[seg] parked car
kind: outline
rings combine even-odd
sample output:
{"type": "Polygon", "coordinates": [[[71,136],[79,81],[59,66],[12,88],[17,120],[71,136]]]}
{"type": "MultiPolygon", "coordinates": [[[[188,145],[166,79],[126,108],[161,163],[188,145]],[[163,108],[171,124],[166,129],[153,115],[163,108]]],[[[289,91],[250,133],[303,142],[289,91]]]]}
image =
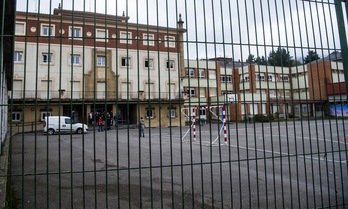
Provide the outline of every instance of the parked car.
{"type": "Polygon", "coordinates": [[[87,133],[89,127],[85,124],[79,123],[75,123],[70,117],[64,116],[46,116],[44,122],[43,129],[44,127],[43,132],[52,135],[57,132],[66,133],[79,133],[77,134],[87,133]]]}

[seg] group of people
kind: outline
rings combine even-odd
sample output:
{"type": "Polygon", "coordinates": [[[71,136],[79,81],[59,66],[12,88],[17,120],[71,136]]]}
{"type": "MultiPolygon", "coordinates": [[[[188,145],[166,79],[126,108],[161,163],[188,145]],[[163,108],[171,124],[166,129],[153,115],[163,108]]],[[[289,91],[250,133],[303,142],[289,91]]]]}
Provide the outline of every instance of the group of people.
{"type": "Polygon", "coordinates": [[[89,120],[89,126],[98,126],[98,132],[106,130],[110,130],[111,126],[116,125],[118,120],[116,114],[113,118],[112,113],[106,112],[95,112],[97,113],[90,112],[88,116],[89,120]]]}
{"type": "MultiPolygon", "coordinates": [[[[117,128],[118,118],[116,114],[115,115],[113,118],[112,113],[106,112],[96,112],[95,114],[92,112],[91,111],[88,115],[89,122],[89,126],[98,126],[98,132],[103,132],[104,130],[105,129],[106,131],[110,130],[111,126],[115,125],[117,128]]],[[[139,131],[139,137],[145,137],[145,123],[143,117],[141,117],[141,118],[138,125],[139,131]]]]}

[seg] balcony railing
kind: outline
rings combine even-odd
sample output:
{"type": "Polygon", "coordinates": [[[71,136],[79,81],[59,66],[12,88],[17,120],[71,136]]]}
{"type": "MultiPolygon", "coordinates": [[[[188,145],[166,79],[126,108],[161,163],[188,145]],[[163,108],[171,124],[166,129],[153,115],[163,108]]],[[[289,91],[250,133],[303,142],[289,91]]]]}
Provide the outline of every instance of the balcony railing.
{"type": "Polygon", "coordinates": [[[94,99],[101,100],[106,99],[117,100],[115,99],[122,100],[139,100],[137,99],[144,100],[165,100],[180,99],[179,94],[175,93],[165,92],[153,92],[149,93],[142,91],[137,92],[118,91],[120,92],[112,91],[80,91],[28,91],[22,92],[24,91],[19,91],[13,90],[15,91],[9,92],[9,99],[35,99],[42,100],[53,99],[51,100],[58,99],[71,99],[75,100],[86,99],[94,99]]]}

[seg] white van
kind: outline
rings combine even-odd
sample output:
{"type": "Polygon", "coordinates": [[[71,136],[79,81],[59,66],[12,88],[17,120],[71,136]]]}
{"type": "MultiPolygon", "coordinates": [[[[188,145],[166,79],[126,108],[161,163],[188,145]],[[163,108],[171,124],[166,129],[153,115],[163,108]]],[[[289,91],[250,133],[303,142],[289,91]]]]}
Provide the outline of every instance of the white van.
{"type": "Polygon", "coordinates": [[[71,119],[70,117],[64,116],[46,116],[44,122],[44,128],[43,132],[52,135],[56,132],[69,132],[81,134],[83,133],[87,133],[89,127],[85,124],[79,123],[74,123],[71,119]]]}

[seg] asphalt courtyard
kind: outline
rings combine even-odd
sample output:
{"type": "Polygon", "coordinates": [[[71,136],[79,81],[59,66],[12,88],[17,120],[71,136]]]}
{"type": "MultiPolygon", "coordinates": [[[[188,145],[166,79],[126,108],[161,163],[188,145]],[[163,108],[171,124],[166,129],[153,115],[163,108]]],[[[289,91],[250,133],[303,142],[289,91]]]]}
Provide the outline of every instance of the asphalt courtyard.
{"type": "Polygon", "coordinates": [[[319,120],[315,121],[295,121],[264,123],[227,123],[228,142],[225,143],[221,124],[208,124],[197,126],[196,141],[193,137],[193,130],[189,126],[181,127],[145,129],[145,138],[139,138],[138,129],[115,129],[105,132],[90,129],[88,133],[83,135],[69,134],[48,136],[40,132],[19,134],[13,137],[10,147],[10,167],[12,188],[13,208],[194,208],[323,208],[333,206],[337,208],[346,208],[348,203],[347,148],[348,121],[336,120],[319,120]]]}

